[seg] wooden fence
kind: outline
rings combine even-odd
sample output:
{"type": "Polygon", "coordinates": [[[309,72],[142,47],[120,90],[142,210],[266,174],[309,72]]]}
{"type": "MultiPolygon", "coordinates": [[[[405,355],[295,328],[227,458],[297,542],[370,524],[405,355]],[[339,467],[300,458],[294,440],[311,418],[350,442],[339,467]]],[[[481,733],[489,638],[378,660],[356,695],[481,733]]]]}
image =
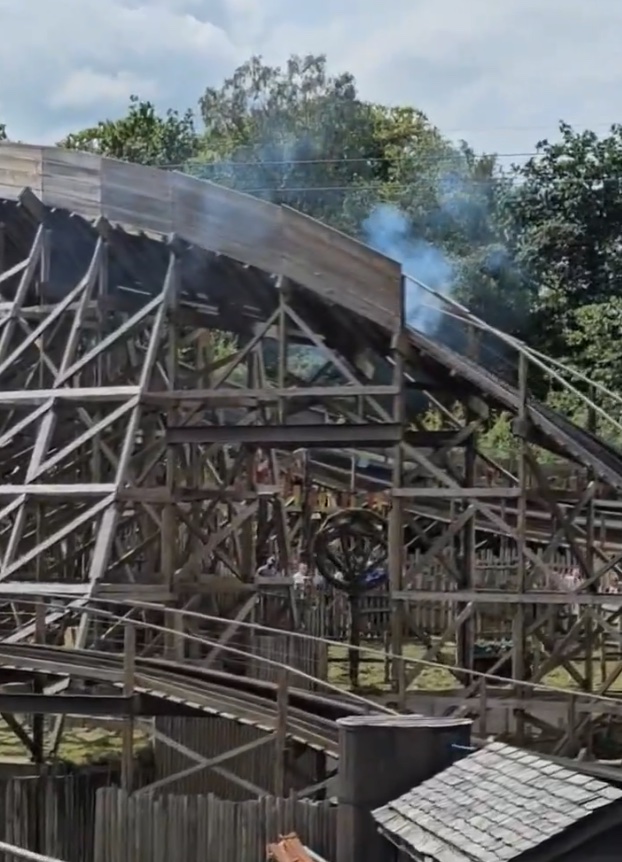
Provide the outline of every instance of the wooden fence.
{"type": "Polygon", "coordinates": [[[268,797],[242,802],[225,801],[211,795],[144,797],[130,797],[116,788],[100,790],[97,794],[93,862],[190,862],[261,862],[265,857],[267,844],[287,832],[296,831],[303,842],[325,858],[334,859],[336,855],[336,807],[330,803],[268,797]]]}
{"type": "MultiPolygon", "coordinates": [[[[154,747],[154,766],[155,780],[167,779],[194,765],[183,753],[184,747],[207,759],[266,738],[266,731],[219,716],[191,717],[162,717],[155,718],[155,729],[162,737],[156,736],[154,747]],[[167,736],[174,744],[162,741],[167,736]]],[[[275,787],[275,742],[268,741],[258,747],[232,757],[214,768],[201,770],[187,776],[173,779],[157,791],[161,795],[213,794],[234,801],[243,801],[256,796],[254,787],[263,788],[268,795],[275,787]],[[242,780],[236,782],[234,776],[242,780]]],[[[313,776],[317,762],[317,753],[310,749],[297,752],[296,769],[286,770],[285,781],[286,793],[303,789],[311,783],[307,776],[313,776]]],[[[298,678],[292,677],[292,686],[298,687],[298,678]]]]}
{"type": "MultiPolygon", "coordinates": [[[[38,853],[72,862],[179,862],[260,862],[264,857],[267,843],[277,840],[280,835],[295,830],[304,842],[328,859],[334,859],[336,847],[336,807],[329,802],[266,797],[245,801],[225,801],[213,795],[187,795],[129,796],[115,786],[104,786],[117,777],[104,770],[73,776],[28,777],[0,782],[0,840],[38,853]]],[[[13,857],[0,852],[0,862],[13,862],[13,857]]]]}
{"type": "MultiPolygon", "coordinates": [[[[93,837],[95,825],[96,792],[118,776],[105,769],[96,769],[80,775],[30,777],[0,781],[0,837],[3,841],[37,852],[71,862],[88,862],[92,859],[93,837]]],[[[0,862],[13,862],[13,857],[0,853],[0,862]]]]}
{"type": "MultiPolygon", "coordinates": [[[[253,651],[257,658],[253,660],[251,674],[255,678],[277,682],[279,670],[276,666],[268,664],[261,659],[266,659],[288,665],[301,671],[311,677],[325,679],[327,674],[327,649],[325,644],[290,637],[286,634],[280,635],[268,635],[258,634],[253,643],[253,651]]],[[[310,689],[315,689],[317,685],[301,676],[295,676],[295,684],[297,688],[310,689]]]]}
{"type": "MultiPolygon", "coordinates": [[[[156,736],[154,750],[155,779],[159,781],[178,774],[195,764],[182,753],[184,747],[207,759],[267,737],[265,731],[219,716],[201,717],[158,717],[155,722],[156,731],[174,742],[172,746],[156,736]]],[[[242,801],[255,797],[254,787],[264,788],[267,794],[275,788],[275,742],[268,741],[258,747],[232,757],[216,767],[199,771],[168,782],[158,792],[162,794],[214,794],[233,801],[242,801]]],[[[287,792],[302,789],[310,783],[305,776],[312,775],[317,755],[311,749],[299,754],[296,762],[301,774],[286,771],[287,792]]],[[[292,685],[298,685],[294,678],[292,685]]]]}
{"type": "MultiPolygon", "coordinates": [[[[350,610],[347,598],[342,592],[331,590],[311,590],[299,602],[300,628],[312,634],[342,641],[348,639],[350,624],[350,610]]],[[[491,550],[478,554],[475,587],[480,589],[515,590],[518,562],[515,552],[495,555],[491,550]]],[[[360,599],[360,613],[362,620],[361,638],[381,641],[389,628],[390,607],[387,587],[363,595],[360,599]]],[[[442,600],[435,601],[421,601],[410,605],[410,621],[412,630],[424,631],[433,636],[438,636],[450,626],[454,618],[456,603],[442,600]]],[[[511,606],[491,604],[479,607],[475,615],[477,636],[483,638],[502,638],[511,636],[511,606]]],[[[450,593],[457,589],[456,581],[448,572],[446,567],[438,562],[422,571],[417,571],[418,559],[417,554],[409,559],[408,568],[412,575],[413,590],[431,590],[450,593]]],[[[541,589],[555,589],[556,575],[568,571],[574,565],[571,553],[559,553],[545,564],[551,573],[551,580],[546,584],[541,577],[533,586],[541,589]]]]}

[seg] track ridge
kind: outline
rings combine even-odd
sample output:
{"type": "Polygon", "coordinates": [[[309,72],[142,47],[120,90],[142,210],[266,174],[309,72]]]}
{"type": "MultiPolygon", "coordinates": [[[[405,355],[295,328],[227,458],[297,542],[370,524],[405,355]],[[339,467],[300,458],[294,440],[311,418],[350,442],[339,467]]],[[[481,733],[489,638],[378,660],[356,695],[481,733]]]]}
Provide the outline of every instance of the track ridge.
{"type": "MultiPolygon", "coordinates": [[[[178,703],[205,714],[217,715],[270,732],[277,728],[277,686],[272,683],[161,659],[136,658],[135,689],[137,693],[178,703]]],[[[41,645],[12,645],[0,643],[0,668],[31,673],[45,673],[51,676],[78,678],[87,681],[107,683],[119,688],[123,686],[123,657],[102,652],[41,645]]],[[[307,746],[334,756],[338,756],[338,739],[336,720],[341,717],[370,711],[360,706],[297,689],[290,689],[288,693],[288,736],[307,746]]]]}
{"type": "MultiPolygon", "coordinates": [[[[597,476],[616,488],[622,489],[622,452],[601,438],[582,428],[561,414],[536,400],[530,399],[528,403],[529,418],[553,450],[561,450],[572,459],[592,469],[597,476]]],[[[498,404],[516,415],[520,407],[520,397],[517,388],[501,378],[494,375],[483,366],[417,331],[409,329],[409,338],[413,347],[427,355],[441,366],[474,386],[498,404]]]]}

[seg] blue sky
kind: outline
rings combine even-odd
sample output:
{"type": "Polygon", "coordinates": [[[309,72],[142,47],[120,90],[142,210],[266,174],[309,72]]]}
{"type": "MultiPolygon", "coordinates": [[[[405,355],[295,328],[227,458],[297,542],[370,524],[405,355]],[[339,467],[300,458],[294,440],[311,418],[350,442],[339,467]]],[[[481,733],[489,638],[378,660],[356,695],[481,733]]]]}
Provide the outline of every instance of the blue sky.
{"type": "Polygon", "coordinates": [[[121,115],[132,92],[154,100],[161,108],[194,106],[205,85],[215,85],[252,54],[262,54],[267,62],[280,63],[291,53],[326,53],[333,70],[354,72],[363,98],[418,106],[451,137],[465,137],[479,150],[513,153],[530,152],[538,138],[554,135],[559,118],[603,133],[611,122],[622,120],[622,54],[619,50],[619,35],[622,31],[622,2],[615,0],[468,0],[314,0],[300,3],[287,0],[41,0],[0,0],[3,46],[0,55],[0,122],[6,122],[12,137],[35,143],[53,143],[66,133],[102,118],[121,115]]]}

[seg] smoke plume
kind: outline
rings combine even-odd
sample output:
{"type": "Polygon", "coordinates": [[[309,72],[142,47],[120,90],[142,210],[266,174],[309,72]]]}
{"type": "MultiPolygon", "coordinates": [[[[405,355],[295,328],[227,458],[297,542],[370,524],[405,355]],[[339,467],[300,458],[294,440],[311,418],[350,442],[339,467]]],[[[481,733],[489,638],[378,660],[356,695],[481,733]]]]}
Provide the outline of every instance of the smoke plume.
{"type": "MultiPolygon", "coordinates": [[[[330,224],[338,213],[341,228],[352,231],[373,248],[398,262],[405,274],[414,277],[442,296],[455,296],[466,285],[469,305],[475,299],[474,311],[504,329],[508,323],[508,296],[498,301],[508,284],[512,263],[506,250],[498,244],[495,226],[496,177],[493,164],[478,172],[479,161],[459,148],[439,154],[439,159],[415,161],[401,185],[403,206],[369,201],[368,193],[376,184],[373,161],[366,165],[363,158],[334,159],[334,164],[328,157],[343,152],[342,132],[326,123],[320,138],[289,126],[289,122],[273,121],[260,130],[256,140],[230,155],[228,159],[194,167],[201,176],[247,192],[268,201],[290,206],[330,224]]],[[[405,315],[409,326],[455,350],[465,351],[469,339],[464,325],[446,312],[444,301],[406,279],[405,315]]]]}
{"type": "MultiPolygon", "coordinates": [[[[414,236],[408,216],[393,205],[382,204],[375,207],[362,225],[364,238],[371,247],[399,263],[404,273],[413,276],[440,294],[447,295],[451,293],[455,278],[454,266],[442,251],[428,242],[414,236]]],[[[409,326],[431,336],[438,330],[442,312],[440,300],[418,286],[414,282],[406,281],[406,320],[409,326]]]]}

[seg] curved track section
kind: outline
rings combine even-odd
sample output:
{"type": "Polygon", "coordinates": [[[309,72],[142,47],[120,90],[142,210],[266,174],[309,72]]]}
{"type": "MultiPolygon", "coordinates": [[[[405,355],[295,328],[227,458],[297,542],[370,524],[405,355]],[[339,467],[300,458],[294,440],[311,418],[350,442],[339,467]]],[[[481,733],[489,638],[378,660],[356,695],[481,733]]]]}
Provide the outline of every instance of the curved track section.
{"type": "MultiPolygon", "coordinates": [[[[137,659],[134,688],[136,693],[182,705],[195,714],[218,715],[271,733],[277,727],[276,686],[270,683],[157,659],[137,659]]],[[[0,645],[0,669],[5,674],[10,670],[22,674],[44,674],[49,677],[112,685],[122,689],[124,672],[122,657],[100,652],[41,646],[16,646],[0,645]]],[[[288,737],[308,747],[334,756],[338,757],[337,718],[367,712],[366,708],[291,688],[289,692],[288,723],[288,737]]]]}

